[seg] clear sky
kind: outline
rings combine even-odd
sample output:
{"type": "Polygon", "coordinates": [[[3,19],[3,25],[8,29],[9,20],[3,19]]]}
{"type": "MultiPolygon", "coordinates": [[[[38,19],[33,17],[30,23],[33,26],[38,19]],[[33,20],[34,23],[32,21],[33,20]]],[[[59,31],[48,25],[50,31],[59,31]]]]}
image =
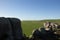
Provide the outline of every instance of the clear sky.
{"type": "Polygon", "coordinates": [[[60,19],[60,0],[0,0],[0,17],[14,17],[18,18],[22,20],[37,20],[50,19],[60,19]]]}

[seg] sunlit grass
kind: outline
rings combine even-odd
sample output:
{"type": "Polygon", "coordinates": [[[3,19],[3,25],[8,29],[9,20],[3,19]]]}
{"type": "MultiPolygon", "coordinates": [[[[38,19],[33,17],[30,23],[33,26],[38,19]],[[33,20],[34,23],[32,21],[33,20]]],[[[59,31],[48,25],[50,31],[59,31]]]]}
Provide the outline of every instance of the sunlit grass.
{"type": "Polygon", "coordinates": [[[56,23],[60,24],[60,20],[43,20],[41,21],[23,21],[21,22],[22,24],[23,33],[27,35],[27,36],[31,35],[33,29],[36,29],[40,27],[43,27],[43,23],[47,21],[56,23]]]}

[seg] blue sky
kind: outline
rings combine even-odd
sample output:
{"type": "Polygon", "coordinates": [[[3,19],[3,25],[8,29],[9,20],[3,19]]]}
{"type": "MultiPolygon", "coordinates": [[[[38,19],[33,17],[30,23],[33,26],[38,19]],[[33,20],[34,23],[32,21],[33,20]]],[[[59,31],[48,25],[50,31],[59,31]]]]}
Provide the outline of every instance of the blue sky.
{"type": "Polygon", "coordinates": [[[22,20],[37,20],[50,19],[60,19],[60,0],[0,0],[0,17],[14,17],[18,18],[22,20]]]}

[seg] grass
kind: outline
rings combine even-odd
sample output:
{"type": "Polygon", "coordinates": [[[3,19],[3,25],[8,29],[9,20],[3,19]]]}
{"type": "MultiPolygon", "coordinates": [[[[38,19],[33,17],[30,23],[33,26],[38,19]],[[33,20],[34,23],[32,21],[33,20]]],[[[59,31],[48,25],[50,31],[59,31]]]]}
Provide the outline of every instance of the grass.
{"type": "Polygon", "coordinates": [[[22,24],[21,23],[22,27],[23,33],[27,35],[27,36],[31,35],[33,29],[36,29],[40,27],[43,27],[43,23],[47,21],[60,24],[60,19],[56,20],[47,20],[35,21],[23,21],[21,22],[22,24]]]}

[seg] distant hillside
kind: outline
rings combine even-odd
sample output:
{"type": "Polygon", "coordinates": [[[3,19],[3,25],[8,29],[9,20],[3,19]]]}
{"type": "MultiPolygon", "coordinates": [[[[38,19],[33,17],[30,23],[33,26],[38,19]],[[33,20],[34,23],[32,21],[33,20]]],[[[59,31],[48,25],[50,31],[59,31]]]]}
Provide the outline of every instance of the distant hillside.
{"type": "Polygon", "coordinates": [[[43,27],[43,23],[47,21],[51,22],[58,23],[60,24],[60,19],[55,19],[57,20],[29,20],[25,21],[27,20],[23,21],[22,20],[22,24],[23,34],[24,32],[27,36],[31,35],[33,29],[36,29],[40,27],[43,27]]]}

